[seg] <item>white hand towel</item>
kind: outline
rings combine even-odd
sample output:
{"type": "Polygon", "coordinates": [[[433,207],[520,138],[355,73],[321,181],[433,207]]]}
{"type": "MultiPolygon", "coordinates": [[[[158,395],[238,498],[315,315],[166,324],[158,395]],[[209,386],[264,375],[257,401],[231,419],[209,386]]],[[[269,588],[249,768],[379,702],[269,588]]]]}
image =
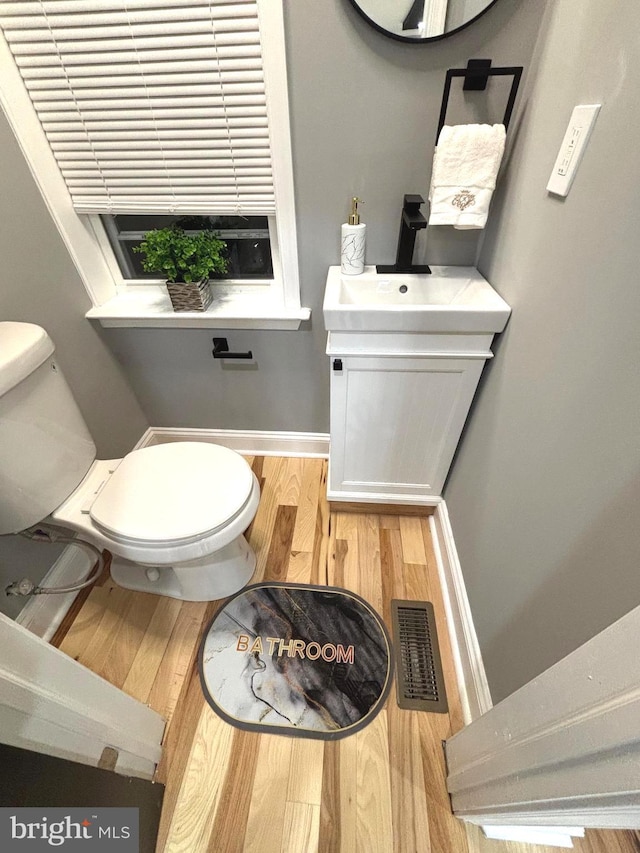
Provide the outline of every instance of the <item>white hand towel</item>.
{"type": "Polygon", "coordinates": [[[460,229],[485,228],[490,202],[496,183],[496,179],[504,151],[506,135],[504,125],[470,124],[472,125],[443,126],[435,151],[429,200],[431,204],[429,225],[452,225],[460,229]]]}

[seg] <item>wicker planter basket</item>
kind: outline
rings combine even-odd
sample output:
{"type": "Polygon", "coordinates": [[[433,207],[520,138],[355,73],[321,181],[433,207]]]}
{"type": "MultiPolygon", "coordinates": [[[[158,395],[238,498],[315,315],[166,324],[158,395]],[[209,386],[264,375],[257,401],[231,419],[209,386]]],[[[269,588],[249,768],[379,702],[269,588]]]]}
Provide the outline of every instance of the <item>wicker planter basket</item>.
{"type": "Polygon", "coordinates": [[[213,296],[207,278],[199,282],[182,283],[176,282],[167,282],[167,288],[173,308],[175,312],[194,311],[205,311],[211,304],[213,300],[213,296]]]}

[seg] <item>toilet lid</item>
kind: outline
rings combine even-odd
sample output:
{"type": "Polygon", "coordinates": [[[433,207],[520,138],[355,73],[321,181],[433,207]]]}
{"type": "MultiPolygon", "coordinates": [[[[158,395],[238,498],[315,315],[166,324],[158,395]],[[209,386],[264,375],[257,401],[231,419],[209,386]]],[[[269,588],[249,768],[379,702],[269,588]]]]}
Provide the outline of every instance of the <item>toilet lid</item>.
{"type": "Polygon", "coordinates": [[[248,500],[253,484],[253,474],[247,462],[237,453],[221,446],[196,442],[178,442],[154,446],[135,451],[125,456],[91,506],[90,515],[95,524],[110,534],[138,542],[165,543],[197,538],[212,532],[237,514],[248,500]]]}

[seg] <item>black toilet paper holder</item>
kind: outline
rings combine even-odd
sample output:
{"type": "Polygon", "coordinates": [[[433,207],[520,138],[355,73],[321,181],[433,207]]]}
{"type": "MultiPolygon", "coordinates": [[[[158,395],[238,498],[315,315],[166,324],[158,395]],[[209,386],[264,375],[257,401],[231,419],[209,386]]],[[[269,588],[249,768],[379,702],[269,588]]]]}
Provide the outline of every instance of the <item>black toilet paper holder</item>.
{"type": "Polygon", "coordinates": [[[223,337],[215,337],[212,339],[213,345],[212,355],[214,359],[223,359],[227,358],[234,359],[253,359],[253,355],[251,350],[244,352],[230,352],[227,339],[223,337]]]}

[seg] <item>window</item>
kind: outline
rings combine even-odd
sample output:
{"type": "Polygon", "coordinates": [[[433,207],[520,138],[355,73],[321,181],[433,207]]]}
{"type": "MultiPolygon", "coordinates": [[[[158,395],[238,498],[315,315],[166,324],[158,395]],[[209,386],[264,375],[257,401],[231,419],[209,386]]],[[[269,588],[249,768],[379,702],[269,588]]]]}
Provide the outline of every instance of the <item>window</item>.
{"type": "Polygon", "coordinates": [[[226,273],[212,276],[222,280],[270,280],[273,276],[273,270],[270,241],[269,221],[268,217],[251,216],[247,217],[231,216],[193,216],[123,215],[103,215],[101,219],[124,279],[133,280],[158,279],[158,274],[143,271],[140,255],[135,251],[147,232],[152,229],[176,226],[188,233],[196,233],[203,230],[213,230],[227,244],[226,253],[228,268],[226,273]]]}
{"type": "Polygon", "coordinates": [[[300,306],[281,0],[111,0],[107,3],[84,0],[25,0],[19,3],[0,3],[0,98],[7,114],[95,305],[89,314],[109,326],[137,318],[142,326],[147,311],[152,322],[165,312],[159,283],[142,272],[138,257],[131,250],[149,227],[173,221],[187,224],[186,230],[212,226],[228,241],[232,278],[226,277],[224,306],[192,321],[194,325],[230,326],[236,312],[244,327],[251,312],[268,327],[292,328],[310,313],[300,306]]]}

